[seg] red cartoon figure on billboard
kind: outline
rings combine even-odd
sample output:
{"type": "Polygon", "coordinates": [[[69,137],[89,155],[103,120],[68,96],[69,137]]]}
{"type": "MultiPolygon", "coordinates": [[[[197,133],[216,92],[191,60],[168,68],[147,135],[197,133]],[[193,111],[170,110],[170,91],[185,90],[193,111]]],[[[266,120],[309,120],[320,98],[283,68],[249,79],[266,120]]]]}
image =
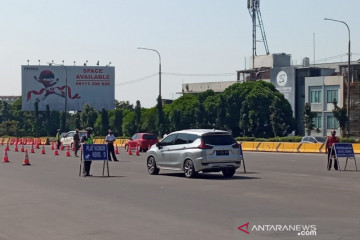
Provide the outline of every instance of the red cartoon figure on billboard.
{"type": "Polygon", "coordinates": [[[54,94],[64,98],[66,97],[66,91],[68,95],[68,98],[72,99],[76,99],[80,98],[79,94],[74,94],[76,95],[72,96],[70,87],[66,85],[59,87],[53,87],[58,83],[59,79],[60,78],[55,78],[55,76],[53,72],[49,70],[43,70],[39,75],[38,77],[34,75],[34,79],[38,82],[42,84],[43,84],[44,88],[43,88],[38,91],[34,90],[28,91],[27,96],[27,100],[28,102],[31,98],[31,94],[38,95],[43,95],[41,99],[37,98],[36,99],[37,102],[45,100],[49,95],[54,95],[54,94]]]}

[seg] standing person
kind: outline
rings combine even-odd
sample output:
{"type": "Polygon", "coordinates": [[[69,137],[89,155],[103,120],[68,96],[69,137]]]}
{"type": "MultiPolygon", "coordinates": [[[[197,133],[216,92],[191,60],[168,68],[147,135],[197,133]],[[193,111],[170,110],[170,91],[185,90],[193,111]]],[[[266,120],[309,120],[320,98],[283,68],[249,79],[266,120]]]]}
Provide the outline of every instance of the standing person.
{"type": "Polygon", "coordinates": [[[75,157],[78,157],[77,153],[80,147],[80,143],[79,130],[77,129],[76,128],[75,133],[73,137],[74,143],[73,141],[75,152],[75,157]]]}
{"type": "Polygon", "coordinates": [[[108,131],[108,135],[105,137],[106,143],[107,141],[108,151],[108,160],[111,161],[111,157],[110,154],[111,154],[114,161],[118,161],[115,154],[114,149],[114,144],[113,144],[116,139],[110,128],[108,131]]]}
{"type": "Polygon", "coordinates": [[[60,139],[61,139],[60,129],[57,129],[56,137],[57,145],[57,149],[59,150],[61,143],[60,139]]]}
{"type": "MultiPolygon", "coordinates": [[[[325,147],[326,145],[326,152],[328,155],[328,170],[331,170],[332,160],[332,156],[335,156],[335,152],[333,151],[331,154],[331,150],[334,143],[339,143],[339,139],[336,136],[336,131],[334,130],[331,131],[331,136],[328,136],[326,140],[325,147]]],[[[338,167],[337,162],[338,161],[334,160],[334,169],[337,170],[338,170],[338,167]]]]}
{"type": "MultiPolygon", "coordinates": [[[[82,137],[81,142],[85,144],[93,144],[93,137],[91,135],[92,129],[93,128],[89,127],[85,129],[87,130],[86,135],[82,137]]],[[[83,177],[84,176],[93,176],[89,174],[91,173],[90,172],[91,166],[92,161],[84,161],[83,177]]]]}

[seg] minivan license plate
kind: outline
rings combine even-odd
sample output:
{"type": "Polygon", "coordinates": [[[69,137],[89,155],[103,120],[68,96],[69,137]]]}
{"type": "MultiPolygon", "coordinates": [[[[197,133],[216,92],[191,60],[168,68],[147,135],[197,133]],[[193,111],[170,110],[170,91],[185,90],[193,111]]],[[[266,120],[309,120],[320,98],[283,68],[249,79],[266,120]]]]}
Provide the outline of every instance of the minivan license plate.
{"type": "Polygon", "coordinates": [[[229,155],[229,151],[227,150],[217,150],[216,153],[217,156],[225,155],[229,155]]]}

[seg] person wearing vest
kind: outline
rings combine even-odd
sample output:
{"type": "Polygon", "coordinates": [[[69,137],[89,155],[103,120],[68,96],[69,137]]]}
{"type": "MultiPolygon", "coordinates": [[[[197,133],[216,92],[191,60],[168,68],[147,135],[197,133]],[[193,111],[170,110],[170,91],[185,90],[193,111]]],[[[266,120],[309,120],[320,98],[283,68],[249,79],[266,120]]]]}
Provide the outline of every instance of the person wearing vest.
{"type": "MultiPolygon", "coordinates": [[[[331,170],[332,160],[332,156],[336,156],[335,155],[334,149],[332,153],[331,152],[332,147],[334,143],[339,143],[339,139],[336,136],[336,131],[334,130],[331,131],[331,136],[328,136],[326,140],[325,147],[326,145],[326,152],[328,156],[328,170],[331,170]]],[[[338,170],[338,167],[337,162],[338,161],[334,160],[334,169],[337,170],[338,170]]]]}
{"type": "MultiPolygon", "coordinates": [[[[86,128],[86,132],[87,131],[86,135],[82,137],[81,142],[85,144],[93,144],[93,137],[91,136],[92,128],[91,129],[90,127],[86,128]]],[[[89,174],[91,173],[90,172],[91,166],[92,161],[84,161],[83,176],[93,176],[89,174]]]]}

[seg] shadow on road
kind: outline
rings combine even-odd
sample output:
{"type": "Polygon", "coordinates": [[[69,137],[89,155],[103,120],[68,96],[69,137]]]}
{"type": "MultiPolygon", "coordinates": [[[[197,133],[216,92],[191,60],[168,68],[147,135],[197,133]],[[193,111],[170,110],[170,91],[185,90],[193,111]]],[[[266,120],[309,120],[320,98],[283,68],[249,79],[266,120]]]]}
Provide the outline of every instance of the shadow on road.
{"type": "MultiPolygon", "coordinates": [[[[192,179],[199,179],[218,180],[223,180],[230,181],[239,180],[243,180],[262,179],[257,177],[252,177],[244,175],[239,175],[237,174],[230,178],[225,178],[221,173],[217,174],[212,174],[200,173],[195,177],[192,179]]],[[[184,173],[160,173],[159,176],[163,176],[176,177],[183,178],[185,179],[184,173]]],[[[258,174],[255,172],[249,172],[245,174],[258,174]]]]}

